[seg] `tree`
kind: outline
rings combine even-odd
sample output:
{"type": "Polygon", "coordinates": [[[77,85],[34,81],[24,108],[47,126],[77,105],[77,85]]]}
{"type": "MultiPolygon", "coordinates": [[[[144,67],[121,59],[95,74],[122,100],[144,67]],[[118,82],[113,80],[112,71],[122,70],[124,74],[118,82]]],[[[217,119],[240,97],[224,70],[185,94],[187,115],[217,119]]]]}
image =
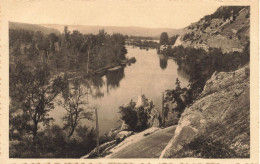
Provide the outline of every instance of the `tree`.
{"type": "Polygon", "coordinates": [[[178,78],[176,78],[176,82],[175,83],[176,87],[175,90],[177,91],[181,90],[180,82],[178,78]]]}
{"type": "Polygon", "coordinates": [[[168,43],[168,36],[167,32],[162,32],[160,38],[160,44],[163,45],[167,45],[168,43]]]}
{"type": "Polygon", "coordinates": [[[178,37],[178,35],[175,35],[169,38],[169,43],[170,45],[174,45],[178,37]]]}
{"type": "Polygon", "coordinates": [[[15,105],[14,108],[22,110],[20,116],[22,116],[28,120],[27,124],[30,128],[29,129],[32,133],[34,139],[36,139],[38,132],[38,127],[39,123],[43,123],[43,125],[48,125],[53,118],[49,117],[49,112],[54,108],[53,101],[56,97],[61,91],[63,86],[63,81],[60,76],[50,81],[50,71],[48,66],[40,66],[32,71],[27,67],[20,63],[18,63],[16,67],[11,69],[10,74],[10,90],[13,94],[10,94],[12,103],[15,105]]]}
{"type": "Polygon", "coordinates": [[[163,55],[160,55],[159,60],[160,58],[160,66],[162,70],[163,68],[163,70],[167,68],[168,61],[167,56],[163,55]]]}
{"type": "Polygon", "coordinates": [[[66,111],[66,115],[63,118],[66,122],[64,126],[64,129],[68,130],[68,137],[70,138],[73,134],[80,121],[80,120],[85,119],[91,120],[92,118],[92,112],[87,111],[88,107],[86,105],[89,103],[83,99],[87,99],[87,94],[89,94],[87,89],[80,82],[80,80],[75,80],[72,85],[74,86],[70,87],[68,83],[66,84],[67,86],[64,92],[63,93],[63,101],[58,101],[58,104],[63,107],[66,111]]]}
{"type": "Polygon", "coordinates": [[[94,35],[90,34],[91,35],[86,35],[84,39],[85,46],[87,47],[87,67],[86,65],[87,69],[86,67],[87,71],[87,75],[89,74],[89,70],[90,58],[91,50],[93,50],[95,44],[95,40],[96,40],[94,35]]]}
{"type": "Polygon", "coordinates": [[[105,42],[107,37],[107,33],[103,30],[105,29],[99,30],[99,33],[97,35],[97,44],[101,46],[104,45],[105,42]]]}
{"type": "Polygon", "coordinates": [[[146,111],[143,107],[140,107],[137,111],[137,116],[138,120],[137,125],[137,131],[141,131],[146,129],[148,126],[147,124],[148,120],[148,115],[146,111]]]}
{"type": "Polygon", "coordinates": [[[135,104],[130,103],[127,107],[120,106],[119,109],[120,115],[121,113],[121,118],[125,123],[126,124],[129,126],[130,130],[136,130],[136,126],[138,122],[138,118],[136,110],[134,109],[135,105],[135,104]]]}
{"type": "Polygon", "coordinates": [[[48,35],[48,37],[50,41],[50,50],[53,51],[55,50],[55,45],[54,44],[59,41],[59,40],[58,36],[54,33],[52,33],[48,35]]]}
{"type": "Polygon", "coordinates": [[[68,26],[65,26],[64,29],[64,35],[63,33],[64,37],[64,42],[67,43],[70,41],[70,31],[68,30],[68,26]]]}

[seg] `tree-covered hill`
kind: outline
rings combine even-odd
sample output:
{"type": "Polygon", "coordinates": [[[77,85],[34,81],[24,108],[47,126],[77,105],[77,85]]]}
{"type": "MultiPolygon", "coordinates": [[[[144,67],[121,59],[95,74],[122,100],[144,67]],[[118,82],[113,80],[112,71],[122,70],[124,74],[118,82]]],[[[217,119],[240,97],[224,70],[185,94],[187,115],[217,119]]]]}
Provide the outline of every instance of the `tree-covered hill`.
{"type": "Polygon", "coordinates": [[[20,23],[16,22],[9,22],[9,29],[20,30],[24,30],[36,32],[39,31],[42,33],[48,35],[46,34],[55,33],[57,35],[61,34],[61,32],[60,31],[56,29],[50,28],[35,24],[20,23]]]}
{"type": "MultiPolygon", "coordinates": [[[[163,32],[167,32],[169,35],[170,36],[176,35],[182,32],[183,29],[162,28],[155,28],[135,27],[127,27],[107,26],[97,26],[79,25],[68,25],[68,28],[73,30],[77,30],[84,34],[93,33],[93,34],[97,34],[99,31],[100,30],[105,30],[108,34],[119,33],[130,36],[135,36],[150,37],[158,39],[159,38],[161,33],[163,32]]],[[[43,24],[42,26],[50,28],[57,29],[61,31],[63,30],[64,25],[52,24],[43,24]]]]}

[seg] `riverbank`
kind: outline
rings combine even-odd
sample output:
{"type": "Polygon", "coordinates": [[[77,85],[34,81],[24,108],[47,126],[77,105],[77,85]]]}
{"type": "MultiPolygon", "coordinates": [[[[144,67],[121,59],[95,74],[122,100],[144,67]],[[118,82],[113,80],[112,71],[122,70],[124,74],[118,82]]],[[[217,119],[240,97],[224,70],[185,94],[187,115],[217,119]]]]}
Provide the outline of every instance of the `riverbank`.
{"type": "Polygon", "coordinates": [[[102,143],[99,148],[99,156],[97,153],[97,147],[93,150],[87,155],[82,158],[93,158],[102,157],[112,152],[116,152],[120,150],[126,146],[134,143],[143,137],[148,135],[158,130],[161,125],[161,119],[160,112],[156,108],[152,101],[148,99],[143,95],[138,97],[137,103],[132,100],[126,105],[119,107],[119,112],[121,116],[122,125],[118,128],[112,128],[109,133],[105,134],[104,136],[100,137],[100,142],[102,143]]]}
{"type": "Polygon", "coordinates": [[[136,62],[136,61],[135,57],[130,57],[132,58],[127,58],[123,60],[122,59],[119,63],[110,65],[111,66],[108,66],[95,70],[90,73],[93,75],[103,75],[109,71],[114,71],[122,68],[123,67],[127,66],[125,65],[130,65],[136,62]]]}
{"type": "MultiPolygon", "coordinates": [[[[245,158],[249,157],[250,144],[249,143],[250,134],[249,123],[250,110],[249,89],[249,64],[232,72],[215,72],[212,76],[206,83],[202,92],[197,99],[193,101],[191,105],[187,107],[181,115],[180,119],[178,122],[177,126],[170,126],[167,128],[163,129],[156,127],[149,128],[139,133],[123,133],[126,134],[120,142],[116,141],[116,140],[109,143],[105,143],[100,157],[111,158],[142,158],[149,157],[172,158],[189,157],[212,158],[245,158]],[[168,143],[160,142],[158,144],[154,145],[158,140],[167,136],[169,137],[168,143]],[[147,146],[147,151],[144,153],[136,153],[145,149],[147,146]],[[173,130],[168,134],[166,129],[173,130]],[[152,147],[148,148],[150,144],[152,147]],[[195,147],[191,145],[196,145],[195,147]]],[[[88,155],[81,158],[89,158],[91,155],[88,155]]]]}

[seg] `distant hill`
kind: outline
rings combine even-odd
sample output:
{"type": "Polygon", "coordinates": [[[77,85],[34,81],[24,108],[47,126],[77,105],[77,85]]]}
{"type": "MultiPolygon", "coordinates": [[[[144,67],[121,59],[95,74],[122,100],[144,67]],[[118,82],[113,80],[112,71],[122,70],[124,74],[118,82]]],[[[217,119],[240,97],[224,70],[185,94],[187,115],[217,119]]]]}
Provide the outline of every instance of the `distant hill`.
{"type": "MultiPolygon", "coordinates": [[[[183,31],[183,29],[160,28],[154,28],[134,27],[126,27],[106,26],[99,26],[79,25],[68,25],[67,24],[69,31],[77,30],[84,34],[88,34],[90,33],[97,34],[100,30],[104,29],[108,34],[119,33],[124,34],[122,35],[136,36],[151,37],[159,39],[160,36],[162,32],[167,32],[169,36],[172,36],[177,34],[181,34],[183,31]]],[[[60,34],[63,32],[64,28],[66,25],[52,24],[33,24],[23,23],[13,22],[9,22],[9,29],[21,29],[33,31],[40,31],[45,34],[55,33],[56,34],[60,34]]]]}
{"type": "Polygon", "coordinates": [[[51,28],[45,27],[40,25],[34,24],[21,23],[15,22],[9,22],[9,29],[22,29],[32,31],[40,31],[44,34],[51,34],[49,33],[61,34],[59,30],[51,28]]]}
{"type": "Polygon", "coordinates": [[[181,34],[182,45],[187,46],[192,46],[196,48],[204,48],[206,49],[210,47],[221,48],[224,52],[237,51],[242,51],[243,49],[249,41],[250,19],[250,10],[249,6],[223,6],[219,8],[218,7],[217,11],[210,15],[205,16],[197,22],[193,23],[187,27],[185,29],[182,35],[181,34]]]}
{"type": "MultiPolygon", "coordinates": [[[[182,29],[178,29],[162,28],[154,28],[134,27],[126,27],[106,26],[98,26],[80,25],[68,25],[68,28],[70,31],[77,30],[84,34],[91,33],[95,34],[99,32],[99,30],[104,29],[108,34],[119,33],[126,35],[150,37],[159,38],[162,32],[167,32],[169,36],[170,36],[182,33],[182,29]]],[[[65,25],[47,24],[42,24],[42,26],[59,30],[61,33],[63,30],[65,25]]]]}

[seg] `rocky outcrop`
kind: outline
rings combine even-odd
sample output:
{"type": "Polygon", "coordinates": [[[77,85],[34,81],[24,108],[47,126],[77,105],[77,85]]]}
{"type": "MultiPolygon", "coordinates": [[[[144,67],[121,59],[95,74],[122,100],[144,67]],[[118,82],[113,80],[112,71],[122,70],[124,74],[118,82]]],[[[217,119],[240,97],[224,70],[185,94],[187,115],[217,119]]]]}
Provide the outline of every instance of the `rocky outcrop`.
{"type": "Polygon", "coordinates": [[[204,17],[199,21],[188,26],[186,30],[182,36],[181,35],[182,44],[185,48],[186,46],[190,47],[191,46],[195,48],[201,48],[207,50],[211,47],[216,48],[221,48],[225,52],[231,52],[236,51],[241,52],[245,47],[249,41],[250,19],[250,11],[249,7],[243,6],[222,6],[214,13],[210,15],[204,17]]]}
{"type": "MultiPolygon", "coordinates": [[[[99,157],[103,157],[103,156],[107,155],[107,151],[111,149],[117,145],[118,144],[117,140],[112,140],[112,141],[104,143],[105,144],[100,145],[99,150],[101,152],[99,156],[99,157]]],[[[88,154],[80,158],[84,159],[91,158],[96,158],[97,156],[97,150],[96,148],[94,149],[88,154]]]]}
{"type": "MultiPolygon", "coordinates": [[[[227,157],[249,157],[250,153],[250,100],[249,89],[250,85],[249,80],[249,65],[248,65],[233,72],[223,72],[217,73],[216,71],[206,83],[203,91],[197,100],[194,101],[192,105],[185,110],[178,123],[175,134],[160,156],[164,158],[173,157],[199,157],[218,158],[225,157],[225,155],[230,155],[227,157]],[[215,145],[219,148],[220,145],[224,146],[227,153],[217,156],[221,152],[216,152],[209,154],[205,151],[214,151],[209,145],[215,145]],[[197,149],[204,144],[209,144],[202,148],[207,155],[203,156],[203,152],[197,149]],[[203,142],[198,142],[203,140],[203,142]]],[[[222,151],[223,147],[220,150],[216,149],[215,151],[222,151]]]]}
{"type": "Polygon", "coordinates": [[[145,95],[141,95],[140,97],[139,95],[135,108],[137,111],[143,108],[146,114],[147,114],[147,119],[148,117],[147,123],[148,127],[159,127],[160,125],[160,112],[157,110],[155,106],[151,100],[146,98],[145,95]]]}
{"type": "Polygon", "coordinates": [[[189,104],[190,96],[189,96],[187,88],[179,88],[181,87],[170,90],[166,90],[164,93],[164,108],[165,122],[165,126],[176,125],[178,122],[181,114],[185,108],[187,103],[188,104],[189,104]]]}
{"type": "Polygon", "coordinates": [[[119,132],[116,136],[116,139],[118,140],[122,140],[121,141],[127,137],[128,137],[133,134],[133,131],[123,131],[119,132]]]}
{"type": "MultiPolygon", "coordinates": [[[[136,111],[137,116],[138,120],[137,125],[139,122],[139,124],[143,123],[142,120],[145,120],[146,128],[148,129],[143,129],[143,131],[139,133],[132,131],[133,129],[123,121],[121,127],[117,128],[112,128],[109,133],[105,134],[111,140],[100,145],[99,153],[99,157],[103,157],[111,153],[111,150],[113,153],[113,148],[119,146],[117,145],[122,145],[133,143],[133,141],[136,141],[144,136],[146,136],[155,131],[159,129],[160,124],[160,113],[154,106],[152,101],[146,98],[145,95],[142,95],[138,97],[137,103],[131,100],[129,104],[123,106],[121,107],[127,110],[132,110],[136,111]],[[139,115],[137,113],[141,111],[145,115],[147,119],[138,119],[139,115]],[[124,142],[122,144],[122,141],[126,141],[124,142]],[[133,137],[131,136],[134,135],[133,137]],[[124,140],[126,139],[127,141],[124,140]]],[[[93,150],[88,154],[82,157],[83,158],[96,158],[98,157],[97,153],[97,149],[96,148],[93,150]]]]}

